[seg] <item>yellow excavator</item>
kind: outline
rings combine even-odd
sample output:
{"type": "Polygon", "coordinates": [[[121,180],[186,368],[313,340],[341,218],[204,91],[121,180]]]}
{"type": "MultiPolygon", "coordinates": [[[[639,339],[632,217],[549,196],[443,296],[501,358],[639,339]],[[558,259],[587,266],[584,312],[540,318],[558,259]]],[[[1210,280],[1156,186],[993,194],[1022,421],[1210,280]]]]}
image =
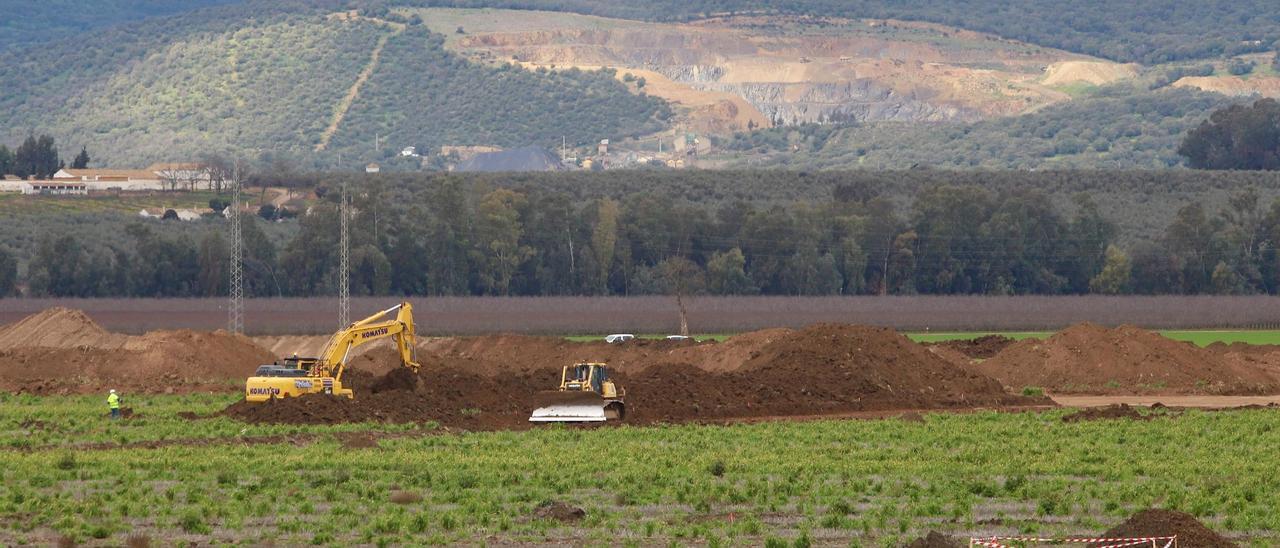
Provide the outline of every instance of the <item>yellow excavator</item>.
{"type": "Polygon", "coordinates": [[[559,389],[542,395],[546,404],[534,410],[529,419],[530,422],[601,422],[609,420],[622,420],[625,416],[624,391],[609,378],[607,365],[602,363],[579,363],[563,368],[559,389]]]}
{"type": "Polygon", "coordinates": [[[353,398],[353,391],[342,386],[342,376],[352,348],[386,338],[393,338],[401,359],[402,366],[417,370],[412,307],[409,302],[403,303],[356,322],[334,334],[329,340],[318,358],[300,358],[296,356],[285,359],[284,363],[260,366],[254,376],[247,378],[245,390],[246,402],[264,402],[279,398],[297,397],[305,394],[322,393],[353,398]],[[397,313],[393,319],[384,319],[393,313],[397,313]]]}

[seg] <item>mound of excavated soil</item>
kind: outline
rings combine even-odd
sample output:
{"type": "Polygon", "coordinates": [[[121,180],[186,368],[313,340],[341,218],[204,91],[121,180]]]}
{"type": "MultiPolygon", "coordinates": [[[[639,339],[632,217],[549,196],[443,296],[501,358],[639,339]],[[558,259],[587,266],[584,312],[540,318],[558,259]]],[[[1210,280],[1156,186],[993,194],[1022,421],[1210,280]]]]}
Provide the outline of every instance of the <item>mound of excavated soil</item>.
{"type": "Polygon", "coordinates": [[[99,326],[82,311],[59,307],[55,307],[27,317],[15,323],[0,328],[0,348],[8,349],[24,347],[63,348],[78,348],[89,347],[99,349],[110,349],[123,347],[129,340],[128,336],[109,333],[99,326]]]}
{"type": "Polygon", "coordinates": [[[1014,343],[1014,339],[1001,335],[986,335],[973,339],[961,339],[925,344],[930,347],[951,349],[958,352],[970,359],[989,359],[1014,343]]]}
{"type": "Polygon", "coordinates": [[[990,376],[1011,387],[1036,386],[1058,393],[1143,394],[1265,394],[1280,391],[1280,381],[1265,368],[1184,342],[1171,340],[1156,333],[1130,326],[1111,329],[1088,323],[1082,323],[1070,327],[1042,341],[1030,339],[1014,343],[992,358],[970,366],[974,370],[990,376]]]}
{"type": "Polygon", "coordinates": [[[943,534],[936,531],[930,531],[926,536],[918,538],[908,544],[904,545],[907,548],[962,548],[966,544],[955,538],[943,534]]]}
{"type": "Polygon", "coordinates": [[[1101,407],[1084,409],[1074,413],[1064,416],[1062,420],[1069,423],[1076,422],[1117,419],[1124,419],[1144,421],[1151,420],[1153,416],[1141,414],[1138,410],[1126,404],[1120,404],[1101,407]]]}
{"type": "Polygon", "coordinates": [[[1106,532],[1103,537],[1141,537],[1178,535],[1178,546],[1202,548],[1235,548],[1237,544],[1211,530],[1191,515],[1177,511],[1160,509],[1148,509],[1134,515],[1124,522],[1106,532]]]}
{"type": "MultiPolygon", "coordinates": [[[[538,390],[555,387],[559,381],[559,371],[543,370],[540,375],[516,372],[506,376],[487,376],[439,365],[425,364],[416,374],[406,368],[396,368],[386,375],[378,376],[358,370],[348,371],[344,376],[345,384],[355,392],[355,399],[315,395],[259,403],[237,402],[222,411],[221,415],[252,423],[317,424],[335,424],[357,422],[381,422],[402,423],[435,421],[445,426],[477,430],[509,429],[526,427],[528,417],[535,406],[534,399],[538,390]]],[[[396,360],[388,351],[371,353],[396,360]]]]}
{"type": "Polygon", "coordinates": [[[1103,85],[1135,76],[1136,72],[1135,65],[1119,64],[1103,61],[1061,61],[1048,67],[1042,83],[1047,86],[1057,86],[1078,83],[1085,83],[1095,85],[1103,85]]]}
{"type": "MultiPolygon", "coordinates": [[[[738,368],[711,372],[692,363],[665,361],[651,365],[638,362],[612,375],[626,393],[627,423],[679,422],[774,416],[822,415],[866,411],[1022,405],[1046,402],[1005,393],[998,381],[958,368],[889,329],[821,324],[799,332],[769,332],[744,336],[741,341],[721,344],[651,342],[656,354],[668,358],[696,349],[723,349],[732,354],[754,347],[738,368]]],[[[467,369],[456,362],[486,363],[476,357],[483,352],[504,355],[521,347],[500,339],[487,346],[470,340],[467,360],[457,348],[443,364],[428,360],[416,375],[401,367],[382,377],[356,369],[348,371],[345,381],[357,394],[354,400],[312,396],[263,404],[235,403],[222,414],[254,423],[334,423],[368,421],[408,422],[435,421],[447,426],[474,429],[524,428],[531,411],[546,401],[543,392],[558,385],[561,364],[572,363],[559,358],[554,367],[527,368],[514,365],[505,375],[490,368],[467,369]]],[[[536,363],[540,352],[560,353],[559,343],[537,339],[525,364],[536,363]]],[[[398,358],[384,348],[361,357],[378,368],[398,358]]],[[[728,360],[706,359],[712,368],[728,368],[728,360]]],[[[625,345],[601,345],[605,351],[625,345]]]]}
{"type": "Polygon", "coordinates": [[[540,505],[535,509],[532,515],[533,519],[540,519],[564,522],[575,522],[580,520],[585,517],[586,513],[583,509],[560,502],[548,502],[540,505]]]}
{"type": "Polygon", "coordinates": [[[206,333],[187,330],[151,332],[141,336],[131,336],[107,332],[81,312],[62,308],[52,308],[0,329],[0,390],[42,394],[102,392],[109,388],[130,392],[179,392],[195,390],[240,390],[236,384],[252,373],[259,364],[272,362],[273,356],[247,339],[224,332],[206,333]]]}

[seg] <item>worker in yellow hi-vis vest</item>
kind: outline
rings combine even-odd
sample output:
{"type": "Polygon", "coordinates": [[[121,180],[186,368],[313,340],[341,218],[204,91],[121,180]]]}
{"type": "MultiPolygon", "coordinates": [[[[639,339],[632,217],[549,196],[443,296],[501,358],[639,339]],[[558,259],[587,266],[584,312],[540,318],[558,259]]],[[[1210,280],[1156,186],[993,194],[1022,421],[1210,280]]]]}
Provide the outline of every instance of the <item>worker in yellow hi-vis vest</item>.
{"type": "Polygon", "coordinates": [[[121,417],[120,402],[120,398],[115,389],[111,389],[108,396],[107,401],[110,411],[110,418],[115,421],[121,417]]]}

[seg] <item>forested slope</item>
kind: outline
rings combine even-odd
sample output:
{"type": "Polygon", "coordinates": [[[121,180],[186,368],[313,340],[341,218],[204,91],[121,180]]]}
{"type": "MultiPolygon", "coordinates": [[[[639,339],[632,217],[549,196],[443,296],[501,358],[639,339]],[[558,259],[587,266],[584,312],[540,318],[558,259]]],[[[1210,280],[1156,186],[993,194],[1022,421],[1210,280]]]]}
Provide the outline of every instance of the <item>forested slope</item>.
{"type": "Polygon", "coordinates": [[[785,13],[870,18],[893,18],[934,22],[1120,61],[1153,64],[1189,59],[1208,58],[1269,49],[1280,36],[1280,19],[1276,15],[1274,2],[1267,0],[1207,0],[1193,3],[1180,0],[1138,0],[1124,3],[1105,0],[1075,0],[1068,3],[1054,0],[950,0],[946,1],[912,0],[662,0],[639,2],[631,0],[410,0],[419,5],[557,10],[622,18],[660,20],[686,20],[712,14],[739,11],[774,11],[785,13]]]}
{"type": "Polygon", "coordinates": [[[0,42],[0,51],[44,44],[50,40],[87,33],[96,34],[100,29],[153,17],[170,15],[207,7],[238,2],[238,0],[0,0],[0,42]]]}
{"type": "Polygon", "coordinates": [[[846,168],[897,169],[911,166],[939,168],[1052,169],[1081,168],[1162,168],[1182,165],[1183,159],[1176,151],[1186,133],[1208,117],[1214,110],[1243,100],[1215,94],[1182,89],[1169,89],[1152,92],[1121,87],[1024,115],[966,123],[915,124],[881,123],[853,127],[809,126],[779,128],[740,134],[719,141],[727,150],[745,154],[736,162],[738,166],[834,169],[846,168]]]}
{"type": "Polygon", "coordinates": [[[511,65],[481,66],[443,49],[443,38],[418,25],[388,40],[379,68],[365,85],[333,142],[335,150],[362,148],[378,134],[432,152],[447,144],[474,144],[495,145],[508,148],[534,144],[550,147],[559,144],[563,136],[573,145],[588,144],[606,138],[657,132],[671,113],[664,101],[631,95],[614,79],[612,71],[531,71],[511,65]]]}
{"type": "Polygon", "coordinates": [[[335,16],[341,2],[292,3],[275,1],[208,9],[161,20],[164,24],[123,26],[105,33],[102,41],[65,40],[0,63],[0,80],[7,82],[0,94],[0,142],[15,144],[32,130],[53,135],[66,148],[88,147],[99,164],[142,166],[155,161],[194,158],[211,153],[287,156],[306,165],[332,165],[338,153],[355,162],[382,159],[404,146],[435,147],[441,144],[558,145],[564,135],[576,146],[656,130],[671,113],[663,101],[633,93],[607,73],[580,72],[538,73],[512,67],[475,65],[443,49],[441,38],[419,25],[403,25],[366,17],[335,16]],[[370,62],[375,45],[383,38],[389,42],[365,86],[361,87],[325,153],[314,153],[342,100],[370,62]],[[377,135],[384,137],[378,152],[372,146],[377,135]]]}

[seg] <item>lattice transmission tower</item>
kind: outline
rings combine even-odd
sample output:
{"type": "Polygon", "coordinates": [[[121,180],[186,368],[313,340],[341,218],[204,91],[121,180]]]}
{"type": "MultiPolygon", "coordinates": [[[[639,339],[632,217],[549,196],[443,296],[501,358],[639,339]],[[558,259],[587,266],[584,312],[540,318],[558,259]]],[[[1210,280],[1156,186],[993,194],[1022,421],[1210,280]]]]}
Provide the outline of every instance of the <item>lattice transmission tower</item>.
{"type": "Polygon", "coordinates": [[[349,228],[350,206],[346,182],[342,186],[339,211],[340,221],[340,258],[338,288],[339,298],[339,329],[343,329],[350,325],[349,313],[350,309],[349,280],[349,228]]]}
{"type": "Polygon", "coordinates": [[[228,330],[233,333],[242,334],[244,330],[243,259],[244,255],[241,218],[241,185],[238,177],[232,182],[233,188],[233,196],[228,215],[230,229],[229,286],[229,292],[230,300],[229,307],[228,330]]]}

